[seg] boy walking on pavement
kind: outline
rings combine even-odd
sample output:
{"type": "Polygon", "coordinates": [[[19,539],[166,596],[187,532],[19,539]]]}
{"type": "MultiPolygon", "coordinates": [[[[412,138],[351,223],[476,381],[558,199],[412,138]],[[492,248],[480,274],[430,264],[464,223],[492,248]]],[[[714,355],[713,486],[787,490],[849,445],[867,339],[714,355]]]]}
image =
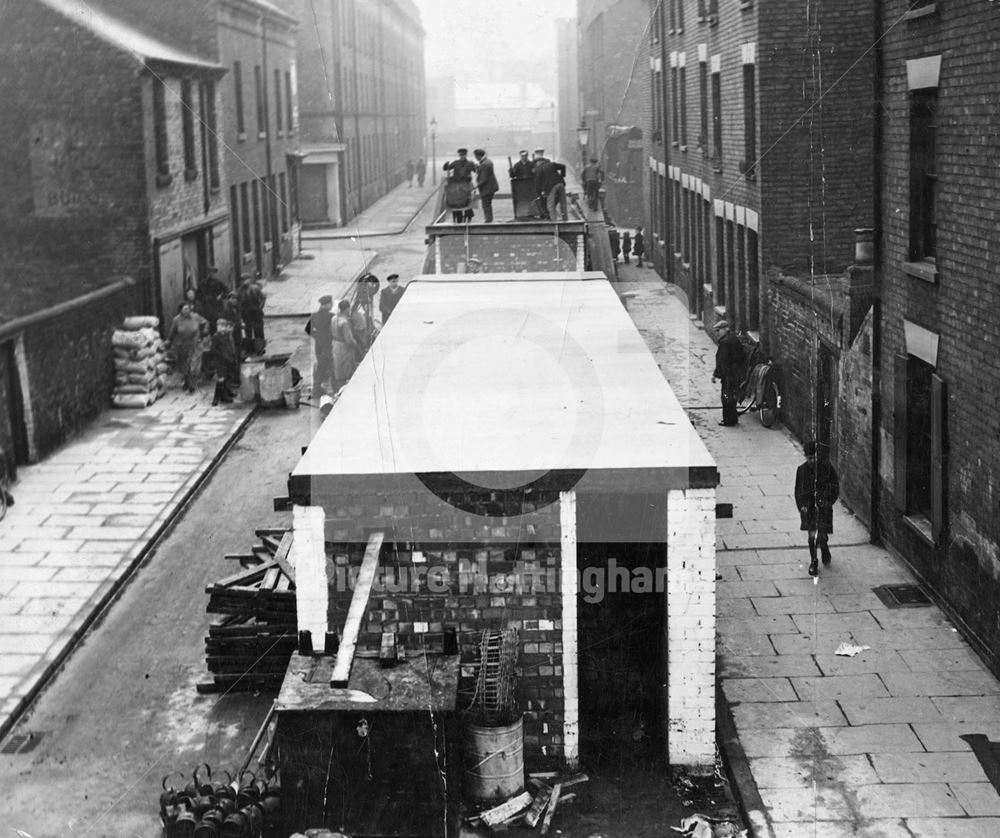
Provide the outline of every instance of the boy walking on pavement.
{"type": "Polygon", "coordinates": [[[833,506],[839,495],[839,476],[825,454],[822,458],[817,457],[817,442],[811,441],[805,444],[806,461],[797,468],[794,494],[801,518],[800,529],[808,531],[808,543],[810,555],[809,576],[818,576],[817,544],[824,564],[829,565],[832,558],[828,543],[828,536],[833,530],[833,506]]]}

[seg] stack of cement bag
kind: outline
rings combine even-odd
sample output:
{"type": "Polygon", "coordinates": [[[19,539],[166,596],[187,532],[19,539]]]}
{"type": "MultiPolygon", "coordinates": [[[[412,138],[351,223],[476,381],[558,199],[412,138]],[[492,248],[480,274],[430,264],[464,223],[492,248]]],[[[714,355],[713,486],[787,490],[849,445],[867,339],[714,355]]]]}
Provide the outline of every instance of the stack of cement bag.
{"type": "Polygon", "coordinates": [[[168,368],[164,355],[164,344],[158,332],[158,317],[146,316],[125,317],[122,327],[114,331],[112,336],[115,370],[115,387],[112,398],[113,407],[126,408],[144,408],[153,403],[162,393],[165,387],[168,368]]]}

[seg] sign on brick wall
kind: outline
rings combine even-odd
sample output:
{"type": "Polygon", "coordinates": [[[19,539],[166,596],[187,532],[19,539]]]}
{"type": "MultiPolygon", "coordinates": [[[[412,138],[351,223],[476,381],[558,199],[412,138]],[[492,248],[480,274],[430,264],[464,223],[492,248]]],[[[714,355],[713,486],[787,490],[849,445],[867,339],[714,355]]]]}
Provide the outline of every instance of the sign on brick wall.
{"type": "Polygon", "coordinates": [[[101,204],[100,192],[91,181],[90,175],[101,165],[102,151],[102,138],[97,127],[51,119],[34,122],[29,131],[29,152],[35,216],[45,218],[65,217],[97,208],[101,204]]]}

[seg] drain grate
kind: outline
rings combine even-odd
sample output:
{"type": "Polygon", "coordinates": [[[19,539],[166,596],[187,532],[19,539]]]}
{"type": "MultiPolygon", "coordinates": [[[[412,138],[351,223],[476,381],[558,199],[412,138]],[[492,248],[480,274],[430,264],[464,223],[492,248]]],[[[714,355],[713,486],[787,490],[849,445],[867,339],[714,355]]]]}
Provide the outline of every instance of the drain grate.
{"type": "Polygon", "coordinates": [[[915,584],[897,584],[893,585],[883,585],[871,589],[887,607],[891,609],[907,607],[925,607],[931,605],[931,601],[921,587],[915,584]]]}
{"type": "Polygon", "coordinates": [[[28,732],[20,734],[16,734],[9,737],[0,750],[0,753],[7,755],[16,754],[24,754],[28,753],[34,749],[45,735],[43,732],[28,732]]]}

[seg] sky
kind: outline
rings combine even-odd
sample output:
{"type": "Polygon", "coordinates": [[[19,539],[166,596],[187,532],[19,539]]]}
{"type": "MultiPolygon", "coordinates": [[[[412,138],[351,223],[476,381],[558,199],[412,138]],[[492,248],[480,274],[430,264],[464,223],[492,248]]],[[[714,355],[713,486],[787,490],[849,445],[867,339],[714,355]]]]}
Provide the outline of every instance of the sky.
{"type": "Polygon", "coordinates": [[[517,61],[551,58],[553,76],[555,71],[555,19],[576,17],[576,0],[467,0],[455,3],[444,0],[414,0],[420,10],[426,33],[426,64],[428,77],[453,75],[471,80],[501,80],[505,74],[517,75],[517,61]]]}

